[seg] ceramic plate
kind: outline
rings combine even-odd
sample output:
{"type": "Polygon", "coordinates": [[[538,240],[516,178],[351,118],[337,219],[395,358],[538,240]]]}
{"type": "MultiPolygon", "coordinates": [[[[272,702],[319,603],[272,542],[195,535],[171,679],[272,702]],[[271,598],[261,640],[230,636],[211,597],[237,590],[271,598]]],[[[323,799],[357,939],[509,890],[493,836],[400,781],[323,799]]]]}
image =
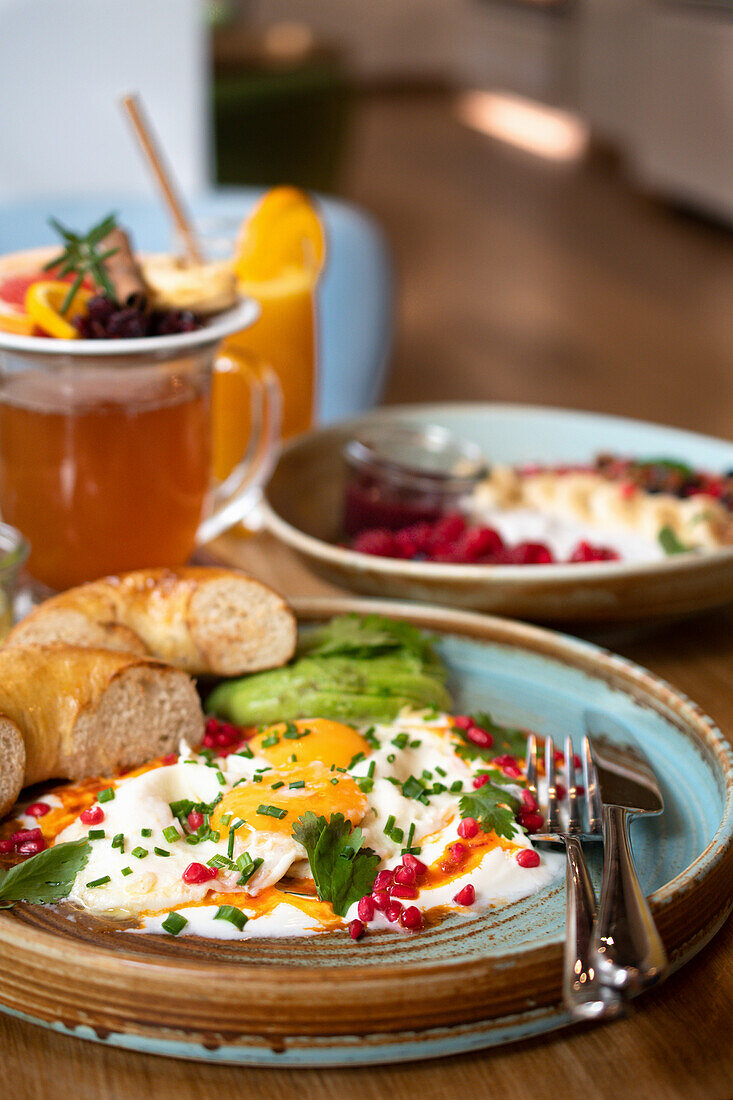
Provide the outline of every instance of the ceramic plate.
{"type": "MultiPolygon", "coordinates": [[[[302,940],[197,941],[116,933],[39,907],[21,906],[0,915],[0,1008],[66,1034],[145,1052],[217,1062],[273,1066],[326,1066],[380,1063],[461,1053],[549,1031],[569,1024],[559,1004],[564,926],[564,887],[562,879],[532,897],[490,912],[467,917],[455,914],[438,927],[420,934],[371,934],[355,945],[345,933],[302,940]]],[[[490,709],[501,722],[525,725],[561,739],[570,732],[579,745],[586,707],[603,710],[614,720],[609,730],[628,729],[643,743],[663,788],[666,809],[663,817],[633,823],[632,840],[640,874],[674,967],[687,963],[723,923],[733,903],[733,749],[694,704],[644,670],[588,644],[527,625],[441,609],[346,599],[297,601],[300,622],[319,620],[344,611],[379,612],[401,617],[435,633],[440,653],[448,665],[458,710],[490,709]]]]}
{"type": "Polygon", "coordinates": [[[410,423],[443,425],[463,439],[478,444],[489,460],[512,464],[588,462],[600,450],[640,456],[667,455],[716,472],[733,468],[733,443],[661,426],[614,417],[549,408],[475,403],[471,404],[410,406],[380,410],[361,418],[308,433],[288,444],[267,490],[264,521],[274,535],[295,550],[315,573],[338,585],[366,595],[418,600],[548,622],[615,622],[679,616],[733,601],[733,548],[707,553],[678,554],[660,562],[640,563],[616,562],[544,566],[472,566],[400,561],[359,553],[337,546],[345,474],[341,446],[362,426],[398,420],[410,423]]]}

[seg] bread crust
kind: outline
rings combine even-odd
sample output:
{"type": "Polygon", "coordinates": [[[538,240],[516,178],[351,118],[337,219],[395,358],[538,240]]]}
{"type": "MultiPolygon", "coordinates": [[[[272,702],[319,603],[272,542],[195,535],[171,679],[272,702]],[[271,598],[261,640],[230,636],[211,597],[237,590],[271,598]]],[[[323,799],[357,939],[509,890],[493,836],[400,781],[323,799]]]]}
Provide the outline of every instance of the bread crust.
{"type": "Polygon", "coordinates": [[[194,683],[183,673],[149,657],[57,644],[24,647],[16,646],[0,650],[0,711],[20,732],[24,746],[23,786],[55,778],[81,779],[94,774],[109,774],[141,764],[161,753],[176,750],[181,738],[193,745],[202,737],[204,718],[194,683]]]}
{"type": "Polygon", "coordinates": [[[20,731],[14,722],[4,715],[0,715],[0,817],[4,816],[12,807],[16,801],[24,782],[26,757],[24,740],[20,731]]]}
{"type": "Polygon", "coordinates": [[[195,675],[233,675],[275,667],[286,662],[293,654],[296,641],[296,620],[286,603],[278,594],[253,578],[236,570],[206,567],[185,567],[177,569],[148,569],[106,578],[71,589],[44,602],[10,633],[5,648],[64,641],[73,644],[152,656],[195,675]]]}

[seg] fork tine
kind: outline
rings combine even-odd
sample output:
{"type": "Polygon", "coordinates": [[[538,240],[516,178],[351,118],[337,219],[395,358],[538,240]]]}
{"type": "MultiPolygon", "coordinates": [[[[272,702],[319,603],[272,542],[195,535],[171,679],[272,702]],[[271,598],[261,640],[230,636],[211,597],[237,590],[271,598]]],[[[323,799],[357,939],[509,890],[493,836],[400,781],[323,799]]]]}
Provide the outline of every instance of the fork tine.
{"type": "Polygon", "coordinates": [[[557,800],[555,758],[555,752],[554,743],[552,737],[547,737],[545,743],[545,765],[547,784],[547,802],[546,831],[550,834],[559,830],[559,814],[557,800]]]}
{"type": "Polygon", "coordinates": [[[565,740],[565,763],[567,786],[568,810],[568,832],[581,832],[581,822],[575,772],[573,743],[571,737],[567,736],[565,740]]]}
{"type": "Polygon", "coordinates": [[[538,800],[538,789],[537,778],[538,774],[537,763],[537,740],[536,735],[532,734],[528,736],[526,754],[526,776],[528,789],[535,799],[538,800]]]}
{"type": "Polygon", "coordinates": [[[586,801],[589,819],[589,829],[591,833],[600,833],[602,829],[602,806],[589,738],[585,736],[583,743],[583,766],[586,791],[586,801]]]}

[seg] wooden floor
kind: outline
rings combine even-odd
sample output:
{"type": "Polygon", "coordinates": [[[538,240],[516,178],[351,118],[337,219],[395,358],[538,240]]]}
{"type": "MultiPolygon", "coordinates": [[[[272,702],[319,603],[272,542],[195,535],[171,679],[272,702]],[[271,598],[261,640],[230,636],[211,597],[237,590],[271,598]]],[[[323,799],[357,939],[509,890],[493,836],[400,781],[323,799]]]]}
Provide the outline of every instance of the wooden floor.
{"type": "Polygon", "coordinates": [[[343,193],[370,208],[384,227],[394,251],[400,286],[398,335],[387,400],[487,399],[546,403],[625,414],[727,436],[733,433],[728,407],[718,397],[733,384],[733,233],[672,210],[636,193],[609,157],[596,156],[590,164],[565,166],[530,156],[470,130],[458,123],[450,96],[434,94],[370,99],[357,108],[343,193]]]}

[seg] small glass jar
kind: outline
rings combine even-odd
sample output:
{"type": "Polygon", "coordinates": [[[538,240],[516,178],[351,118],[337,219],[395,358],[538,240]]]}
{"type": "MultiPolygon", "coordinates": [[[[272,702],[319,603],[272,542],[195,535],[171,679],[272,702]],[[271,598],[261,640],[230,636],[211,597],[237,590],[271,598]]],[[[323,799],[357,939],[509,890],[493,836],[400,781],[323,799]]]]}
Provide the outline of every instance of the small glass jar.
{"type": "Polygon", "coordinates": [[[28,543],[17,529],[5,523],[0,523],[0,643],[2,643],[13,626],[15,602],[17,591],[19,572],[27,560],[30,548],[28,543]]]}
{"type": "Polygon", "coordinates": [[[472,493],[477,483],[487,476],[488,468],[479,446],[459,440],[445,428],[435,425],[416,425],[393,423],[367,428],[344,446],[343,455],[348,469],[343,508],[343,527],[345,535],[352,537],[365,529],[378,528],[394,530],[422,522],[432,522],[447,513],[460,510],[464,499],[472,493]]]}

